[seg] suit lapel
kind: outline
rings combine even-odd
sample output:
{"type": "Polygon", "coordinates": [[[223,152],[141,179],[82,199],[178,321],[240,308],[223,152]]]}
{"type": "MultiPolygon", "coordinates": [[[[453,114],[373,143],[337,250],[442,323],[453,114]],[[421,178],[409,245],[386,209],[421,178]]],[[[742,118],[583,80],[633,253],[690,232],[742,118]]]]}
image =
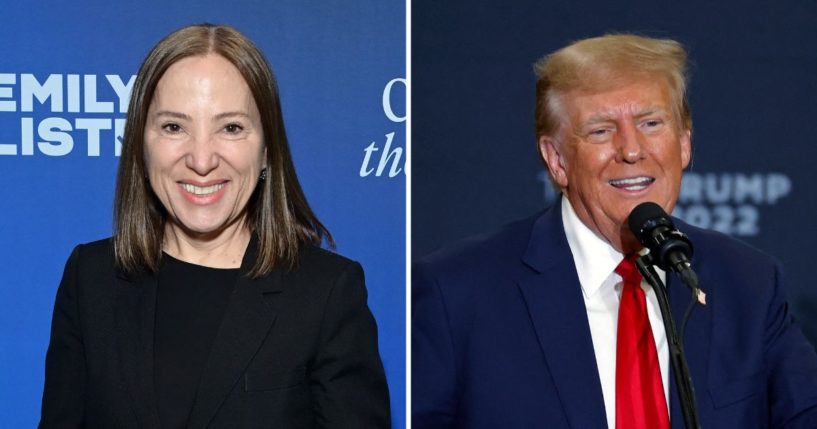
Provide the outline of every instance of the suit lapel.
{"type": "Polygon", "coordinates": [[[606,427],[606,418],[603,398],[585,306],[571,253],[562,226],[560,205],[556,204],[536,221],[523,261],[532,269],[519,279],[519,286],[524,298],[549,370],[557,390],[570,427],[606,427]]]}
{"type": "MultiPolygon", "coordinates": [[[[701,288],[706,292],[708,305],[696,305],[689,318],[685,332],[682,332],[684,315],[692,297],[690,289],[674,274],[667,273],[667,286],[671,309],[678,333],[682,338],[684,352],[693,382],[693,386],[700,416],[701,405],[707,393],[707,373],[711,336],[711,302],[714,297],[711,288],[712,284],[707,282],[706,264],[702,262],[697,258],[693,258],[693,268],[699,276],[701,288]]],[[[686,427],[677,391],[674,372],[670,366],[670,412],[671,426],[675,429],[682,429],[686,427]]]]}
{"type": "Polygon", "coordinates": [[[129,275],[119,271],[116,281],[117,310],[116,315],[118,334],[118,348],[124,381],[131,398],[131,405],[139,427],[146,428],[157,428],[160,426],[154,388],[153,357],[154,329],[157,287],[157,278],[155,274],[147,273],[129,275]]]}
{"type": "Polygon", "coordinates": [[[238,281],[229,302],[220,327],[211,349],[207,364],[203,373],[188,424],[188,428],[204,428],[209,424],[220,406],[233,389],[270,330],[276,315],[267,302],[265,296],[280,292],[283,285],[280,269],[263,278],[252,280],[247,275],[256,259],[256,238],[253,237],[244,256],[238,281]]]}

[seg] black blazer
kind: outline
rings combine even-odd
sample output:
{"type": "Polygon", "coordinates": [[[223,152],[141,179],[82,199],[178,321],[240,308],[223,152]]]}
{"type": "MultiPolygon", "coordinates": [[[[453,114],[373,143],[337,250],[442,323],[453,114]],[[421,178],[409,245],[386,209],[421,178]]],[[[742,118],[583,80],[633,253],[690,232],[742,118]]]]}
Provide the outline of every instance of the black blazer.
{"type": "MultiPolygon", "coordinates": [[[[368,308],[362,270],[359,264],[317,247],[306,247],[301,253],[299,268],[291,271],[281,268],[255,281],[246,276],[256,258],[256,239],[251,240],[241,266],[241,272],[210,353],[190,416],[188,428],[385,428],[390,426],[388,390],[378,351],[376,325],[368,308]]],[[[158,278],[152,274],[129,275],[115,268],[111,240],[104,240],[76,247],[68,261],[56,297],[50,343],[46,358],[46,372],[40,428],[159,428],[159,423],[153,383],[154,317],[158,278]]]]}

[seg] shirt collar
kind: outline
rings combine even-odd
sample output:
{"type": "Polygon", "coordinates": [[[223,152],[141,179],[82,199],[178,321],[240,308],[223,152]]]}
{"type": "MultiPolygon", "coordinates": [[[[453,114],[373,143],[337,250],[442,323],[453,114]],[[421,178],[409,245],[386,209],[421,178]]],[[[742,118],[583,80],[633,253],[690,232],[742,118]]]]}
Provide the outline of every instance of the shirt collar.
{"type": "Polygon", "coordinates": [[[568,199],[563,194],[561,208],[563,225],[583,293],[587,299],[596,293],[625,256],[599,237],[579,219],[568,199]]]}

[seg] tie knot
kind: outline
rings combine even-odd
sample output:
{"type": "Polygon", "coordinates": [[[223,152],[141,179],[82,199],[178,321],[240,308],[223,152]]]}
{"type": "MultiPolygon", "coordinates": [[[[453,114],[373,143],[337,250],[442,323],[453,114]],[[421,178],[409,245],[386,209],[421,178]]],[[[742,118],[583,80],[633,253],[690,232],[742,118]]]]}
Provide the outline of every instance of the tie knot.
{"type": "Polygon", "coordinates": [[[626,256],[615,269],[615,272],[621,276],[626,283],[634,281],[641,283],[641,276],[635,264],[636,259],[640,256],[636,253],[626,256]]]}

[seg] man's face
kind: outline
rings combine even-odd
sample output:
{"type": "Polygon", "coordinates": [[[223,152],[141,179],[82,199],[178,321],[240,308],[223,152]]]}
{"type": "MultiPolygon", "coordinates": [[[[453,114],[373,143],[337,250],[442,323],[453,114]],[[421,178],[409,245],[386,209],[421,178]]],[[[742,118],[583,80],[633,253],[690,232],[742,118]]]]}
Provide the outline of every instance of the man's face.
{"type": "Polygon", "coordinates": [[[689,163],[691,154],[690,131],[681,129],[673,114],[670,93],[664,80],[638,80],[607,91],[592,93],[575,91],[564,94],[560,97],[563,112],[566,120],[558,139],[543,136],[539,142],[540,150],[555,180],[560,186],[583,223],[619,251],[630,253],[641,248],[627,227],[627,218],[634,207],[643,202],[650,201],[657,203],[669,213],[673,209],[680,189],[682,171],[689,163]]]}

